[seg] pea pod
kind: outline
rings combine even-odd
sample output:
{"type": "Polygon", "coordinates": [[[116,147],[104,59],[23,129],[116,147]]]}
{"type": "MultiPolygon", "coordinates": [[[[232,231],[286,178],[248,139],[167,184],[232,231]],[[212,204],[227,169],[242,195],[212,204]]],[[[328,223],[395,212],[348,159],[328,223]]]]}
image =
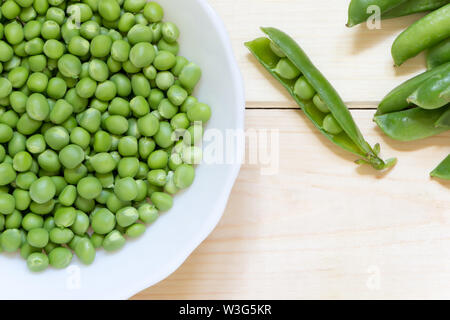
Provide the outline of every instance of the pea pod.
{"type": "Polygon", "coordinates": [[[304,52],[294,40],[283,32],[274,28],[261,28],[270,38],[259,38],[245,44],[250,51],[257,59],[288,91],[307,116],[313,123],[327,138],[340,147],[361,157],[358,163],[366,163],[379,170],[393,166],[397,159],[390,159],[385,162],[378,157],[379,145],[373,148],[366,142],[341,98],[329,82],[312,63],[304,52]],[[326,112],[330,112],[336,123],[332,126],[339,125],[341,132],[333,134],[326,130],[324,120],[331,115],[326,112]],[[313,101],[319,96],[324,105],[319,109],[313,101]],[[280,76],[280,69],[284,70],[284,77],[280,76]],[[300,71],[303,75],[299,79],[300,71]]]}
{"type": "Polygon", "coordinates": [[[431,176],[434,177],[443,179],[448,180],[450,180],[450,155],[440,163],[436,169],[432,171],[431,176]]]}
{"type": "Polygon", "coordinates": [[[433,47],[428,51],[427,58],[427,68],[430,70],[450,61],[450,37],[437,45],[433,47]]]}
{"type": "Polygon", "coordinates": [[[436,10],[437,9],[449,3],[449,0],[410,0],[397,6],[383,14],[382,13],[382,18],[385,19],[400,17],[416,13],[436,10]]]}
{"type": "Polygon", "coordinates": [[[445,128],[445,127],[449,129],[450,127],[450,109],[448,110],[442,114],[440,118],[436,121],[435,125],[436,127],[440,127],[445,128]]]}
{"type": "Polygon", "coordinates": [[[450,106],[447,106],[442,108],[433,110],[426,110],[419,107],[401,111],[375,116],[374,120],[384,133],[393,139],[401,141],[412,141],[425,138],[442,133],[450,129],[449,127],[437,127],[435,124],[445,112],[449,110],[450,106]]]}
{"type": "Polygon", "coordinates": [[[446,74],[450,72],[450,63],[447,63],[438,67],[421,74],[405,82],[391,91],[381,102],[378,107],[376,115],[379,115],[391,112],[401,111],[409,107],[410,105],[407,100],[410,95],[425,81],[430,78],[438,75],[442,75],[446,74]]]}
{"type": "Polygon", "coordinates": [[[348,13],[348,19],[347,26],[352,27],[361,23],[367,20],[372,14],[369,10],[368,10],[370,6],[378,6],[380,9],[382,14],[400,5],[401,4],[406,2],[406,0],[352,0],[349,6],[348,13]]]}
{"type": "Polygon", "coordinates": [[[409,59],[417,55],[421,52],[437,44],[450,37],[450,4],[448,4],[432,12],[416,22],[398,36],[392,47],[392,54],[395,64],[399,66],[409,59]]]}
{"type": "Polygon", "coordinates": [[[444,93],[450,86],[450,73],[444,75],[438,75],[431,78],[423,82],[417,90],[411,94],[411,95],[407,100],[412,103],[424,109],[437,109],[444,106],[450,102],[444,93]]]}

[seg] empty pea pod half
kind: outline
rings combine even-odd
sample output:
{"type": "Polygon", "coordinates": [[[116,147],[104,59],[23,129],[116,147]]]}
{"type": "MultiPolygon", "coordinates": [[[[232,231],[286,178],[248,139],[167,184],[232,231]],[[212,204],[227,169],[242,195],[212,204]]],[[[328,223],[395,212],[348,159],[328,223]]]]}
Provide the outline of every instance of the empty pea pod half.
{"type": "Polygon", "coordinates": [[[438,167],[431,172],[431,176],[434,177],[447,180],[450,180],[450,156],[449,154],[438,166],[438,167]]]}
{"type": "Polygon", "coordinates": [[[276,78],[288,91],[307,116],[320,131],[331,141],[342,148],[360,157],[356,162],[360,164],[369,164],[378,171],[394,166],[396,162],[395,158],[384,161],[378,157],[380,149],[379,144],[372,148],[365,140],[346,106],[336,91],[328,81],[312,63],[297,43],[285,33],[275,28],[262,28],[263,32],[268,36],[256,39],[245,44],[250,51],[272,76],[276,78]]]}

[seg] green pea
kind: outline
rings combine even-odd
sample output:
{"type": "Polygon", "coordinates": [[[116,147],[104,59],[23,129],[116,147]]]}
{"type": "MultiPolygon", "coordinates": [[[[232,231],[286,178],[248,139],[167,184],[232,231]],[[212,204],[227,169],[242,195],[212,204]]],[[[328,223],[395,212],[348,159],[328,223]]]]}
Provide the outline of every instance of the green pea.
{"type": "Polygon", "coordinates": [[[127,227],[133,224],[139,219],[139,215],[137,210],[133,207],[124,207],[126,208],[121,208],[116,214],[116,216],[117,224],[122,227],[127,227]]]}
{"type": "Polygon", "coordinates": [[[47,202],[53,198],[56,192],[56,189],[54,184],[52,180],[48,177],[41,177],[32,183],[30,187],[30,196],[32,200],[39,204],[43,204],[47,202]]]}
{"type": "Polygon", "coordinates": [[[74,144],[78,145],[82,148],[85,149],[89,147],[91,137],[89,132],[83,128],[81,127],[75,127],[70,134],[70,142],[74,144]]]}
{"type": "Polygon", "coordinates": [[[41,36],[45,39],[59,39],[61,35],[61,33],[60,26],[55,21],[47,20],[42,25],[41,32],[41,36]]]}
{"type": "Polygon", "coordinates": [[[101,235],[107,234],[113,230],[115,226],[116,222],[115,216],[112,212],[105,208],[101,208],[91,216],[91,226],[94,232],[101,235]]]}
{"type": "Polygon", "coordinates": [[[111,49],[111,57],[115,60],[119,62],[124,62],[128,60],[130,52],[130,44],[127,42],[123,40],[117,40],[113,42],[111,49]]]}
{"type": "Polygon", "coordinates": [[[129,43],[133,45],[141,42],[146,43],[151,43],[153,34],[151,29],[148,26],[140,24],[136,24],[128,31],[127,36],[129,43]]]}
{"type": "Polygon", "coordinates": [[[11,127],[5,124],[0,123],[0,143],[4,143],[8,142],[12,139],[13,135],[13,131],[11,127]]]}
{"type": "Polygon", "coordinates": [[[35,228],[31,230],[30,230],[27,235],[27,242],[32,246],[37,248],[41,248],[45,247],[48,243],[49,239],[49,234],[47,230],[43,228],[35,228]]]}
{"type": "MultiPolygon", "coordinates": [[[[140,157],[144,160],[148,159],[149,155],[155,150],[156,145],[153,139],[145,137],[140,139],[139,138],[138,149],[140,157]]],[[[139,126],[139,121],[138,124],[139,126]]]]}
{"type": "Polygon", "coordinates": [[[312,100],[315,95],[316,91],[304,76],[301,76],[296,82],[294,86],[294,92],[300,99],[307,100],[312,100]]]}
{"type": "Polygon", "coordinates": [[[74,233],[70,229],[61,227],[56,227],[49,231],[49,237],[50,241],[56,244],[66,244],[70,242],[74,237],[74,233]]]}
{"type": "Polygon", "coordinates": [[[20,249],[20,254],[22,258],[26,259],[33,253],[38,253],[42,251],[42,249],[41,248],[37,248],[30,246],[28,243],[24,243],[20,249]]]}
{"type": "Polygon", "coordinates": [[[8,24],[4,27],[4,34],[6,39],[10,44],[15,45],[20,43],[23,41],[24,37],[23,29],[21,25],[16,21],[15,21],[8,24]]]}
{"type": "Polygon", "coordinates": [[[114,82],[108,80],[101,83],[99,83],[96,89],[95,96],[98,99],[102,101],[110,101],[115,97],[117,93],[117,89],[114,82]]]}
{"type": "Polygon", "coordinates": [[[30,206],[30,210],[31,212],[36,214],[43,215],[50,213],[52,211],[53,211],[55,205],[55,201],[52,199],[45,203],[41,204],[40,204],[36,202],[31,202],[30,206]]]}
{"type": "Polygon", "coordinates": [[[75,253],[82,263],[88,265],[92,264],[95,259],[96,253],[95,248],[93,244],[90,239],[86,238],[81,238],[76,244],[74,249],[75,253]]]}
{"type": "Polygon", "coordinates": [[[168,99],[163,99],[158,107],[158,110],[161,116],[166,119],[170,119],[176,115],[178,111],[178,107],[171,103],[172,102],[168,99]]]}
{"type": "Polygon", "coordinates": [[[51,266],[57,269],[63,269],[65,268],[71,263],[73,256],[72,252],[67,248],[63,247],[58,247],[50,251],[48,258],[49,258],[49,262],[51,266]]]}
{"type": "Polygon", "coordinates": [[[78,196],[75,202],[75,207],[80,210],[86,212],[90,212],[94,209],[95,205],[95,200],[91,199],[86,199],[80,196],[78,196]]]}
{"type": "MultiPolygon", "coordinates": [[[[29,74],[29,70],[26,68],[22,66],[21,66],[11,70],[8,74],[8,79],[10,82],[12,87],[15,88],[21,88],[26,82],[28,78],[29,74]]],[[[5,83],[1,86],[5,87],[5,83]]]]}
{"type": "Polygon", "coordinates": [[[92,40],[90,44],[90,52],[93,57],[103,58],[110,54],[111,50],[112,43],[112,39],[109,36],[100,34],[100,35],[95,36],[92,40]]]}
{"type": "Polygon", "coordinates": [[[25,215],[22,220],[22,227],[27,231],[29,231],[36,228],[42,228],[44,225],[44,221],[43,217],[33,213],[29,213],[25,215]]]}
{"type": "Polygon", "coordinates": [[[106,20],[107,21],[114,21],[119,19],[120,15],[120,7],[116,0],[103,0],[98,2],[98,11],[102,18],[106,20]]]}
{"type": "Polygon", "coordinates": [[[13,196],[15,200],[15,205],[17,210],[23,211],[27,209],[29,207],[31,200],[30,196],[27,190],[15,189],[13,192],[13,196]]]}
{"type": "Polygon", "coordinates": [[[119,231],[115,230],[112,231],[106,235],[103,241],[103,248],[107,251],[116,251],[120,249],[124,246],[126,241],[125,239],[119,231]]]}
{"type": "Polygon", "coordinates": [[[174,176],[174,180],[176,187],[182,189],[187,188],[192,185],[193,182],[195,177],[195,172],[194,168],[190,165],[186,164],[181,164],[175,171],[174,176]]]}
{"type": "Polygon", "coordinates": [[[135,17],[132,13],[128,12],[124,12],[126,13],[122,14],[119,20],[118,24],[118,28],[121,32],[126,33],[135,25],[135,17]]]}
{"type": "Polygon", "coordinates": [[[174,144],[174,141],[172,135],[173,131],[171,126],[170,123],[166,122],[167,121],[164,121],[160,122],[159,130],[158,131],[154,137],[156,144],[162,148],[167,148],[174,144]]]}
{"type": "Polygon", "coordinates": [[[100,153],[104,152],[108,152],[111,148],[111,145],[112,141],[111,137],[107,132],[100,130],[95,133],[94,138],[93,145],[94,151],[100,153]]]}
{"type": "MultiPolygon", "coordinates": [[[[22,215],[18,210],[14,210],[11,214],[7,215],[6,214],[5,224],[5,228],[8,229],[16,229],[20,228],[22,220],[22,215]]],[[[20,229],[22,238],[23,238],[24,232],[21,230],[20,229]]],[[[24,242],[23,240],[22,243],[24,242]]]]}
{"type": "Polygon", "coordinates": [[[168,22],[164,22],[162,26],[162,35],[165,41],[169,43],[173,43],[177,41],[179,37],[180,33],[179,29],[178,28],[174,23],[168,22]]]}
{"type": "Polygon", "coordinates": [[[162,90],[167,90],[175,83],[175,79],[172,73],[168,71],[164,71],[158,73],[155,80],[156,84],[157,87],[162,90]]]}
{"type": "Polygon", "coordinates": [[[324,130],[332,134],[336,135],[342,132],[343,130],[332,114],[328,114],[324,119],[323,122],[323,126],[324,130]]]}
{"type": "Polygon", "coordinates": [[[137,187],[136,183],[134,179],[130,177],[126,177],[118,180],[115,185],[114,190],[115,193],[118,198],[122,201],[130,201],[134,200],[137,196],[137,187]]]}
{"type": "Polygon", "coordinates": [[[44,53],[48,58],[57,60],[57,59],[61,58],[64,53],[66,49],[64,45],[64,44],[57,40],[53,39],[48,39],[45,43],[43,47],[43,51],[44,53]]]}
{"type": "Polygon", "coordinates": [[[178,78],[182,70],[189,62],[185,57],[181,56],[176,56],[176,60],[175,64],[171,70],[172,73],[178,78]]]}
{"type": "Polygon", "coordinates": [[[81,72],[81,63],[79,59],[74,55],[70,54],[64,54],[58,61],[58,68],[61,73],[66,77],[71,78],[78,78],[81,72]]]}
{"type": "Polygon", "coordinates": [[[29,152],[33,154],[39,154],[46,150],[46,143],[43,135],[39,134],[35,134],[35,135],[29,137],[26,142],[26,147],[29,152]]]}
{"type": "Polygon", "coordinates": [[[91,241],[95,249],[102,247],[104,237],[105,236],[94,233],[91,237],[91,241]]]}
{"type": "Polygon", "coordinates": [[[56,77],[53,78],[51,78],[48,82],[47,91],[47,95],[52,98],[54,99],[58,99],[63,98],[67,90],[67,85],[66,83],[63,79],[56,77]]]}
{"type": "Polygon", "coordinates": [[[162,187],[163,186],[164,186],[167,180],[167,174],[165,170],[161,169],[157,169],[149,171],[147,178],[149,182],[153,185],[162,187]]]}
{"type": "Polygon", "coordinates": [[[69,169],[73,169],[79,165],[84,160],[85,156],[83,149],[79,146],[74,144],[70,144],[62,149],[59,154],[59,158],[61,163],[64,167],[69,169]]]}
{"type": "MultiPolygon", "coordinates": [[[[33,182],[38,179],[37,178],[36,175],[32,172],[24,172],[26,173],[21,173],[17,174],[17,178],[15,182],[18,187],[25,190],[29,190],[30,187],[33,182]]],[[[0,165],[0,169],[1,169],[1,163],[0,165]]],[[[2,173],[1,170],[0,171],[0,173],[2,173]]]]}
{"type": "Polygon", "coordinates": [[[44,95],[43,95],[39,93],[34,93],[28,97],[26,104],[26,110],[29,117],[34,120],[38,121],[42,121],[46,119],[50,112],[50,107],[47,100],[44,95]]]}
{"type": "Polygon", "coordinates": [[[118,135],[122,135],[124,133],[128,130],[128,122],[126,118],[121,116],[115,115],[113,115],[106,118],[105,123],[106,128],[110,133],[118,135]]]}
{"type": "Polygon", "coordinates": [[[32,162],[32,158],[30,154],[25,151],[21,151],[14,155],[13,160],[13,167],[16,172],[23,172],[27,171],[31,168],[32,162]]]}
{"type": "Polygon", "coordinates": [[[83,212],[79,210],[77,210],[75,221],[71,227],[72,231],[76,234],[80,236],[84,235],[87,231],[90,225],[90,220],[88,216],[83,212]]]}
{"type": "Polygon", "coordinates": [[[120,160],[117,167],[119,175],[121,178],[130,177],[134,177],[137,175],[139,168],[139,161],[137,158],[133,157],[125,157],[120,160]]]}
{"type": "Polygon", "coordinates": [[[134,74],[131,79],[131,84],[133,92],[136,96],[148,97],[149,96],[151,91],[151,87],[149,82],[147,78],[142,74],[134,74]]]}
{"type": "Polygon", "coordinates": [[[146,203],[138,207],[138,209],[139,219],[143,222],[147,224],[150,224],[157,220],[159,216],[158,211],[155,206],[147,203],[146,203]]]}
{"type": "Polygon", "coordinates": [[[173,105],[177,106],[181,106],[187,98],[188,96],[188,92],[181,87],[177,85],[172,85],[169,89],[167,93],[168,98],[173,105]]]}
{"type": "Polygon", "coordinates": [[[75,113],[80,113],[85,110],[88,104],[89,100],[85,98],[80,97],[76,92],[76,88],[71,88],[73,89],[68,90],[65,96],[65,100],[70,104],[72,105],[74,114],[75,113]]]}
{"type": "Polygon", "coordinates": [[[206,122],[210,119],[211,115],[211,109],[208,105],[201,103],[196,103],[195,105],[190,108],[189,109],[187,113],[188,118],[193,122],[198,121],[202,122],[206,122]]]}
{"type": "Polygon", "coordinates": [[[313,101],[314,105],[322,112],[325,113],[330,113],[330,111],[328,107],[323,101],[318,94],[316,94],[313,99],[313,101]]]}
{"type": "MultiPolygon", "coordinates": [[[[0,40],[0,62],[7,62],[11,60],[13,56],[13,48],[8,44],[4,41],[0,40]]],[[[11,0],[9,1],[13,2],[11,0]]]]}
{"type": "Polygon", "coordinates": [[[286,58],[281,58],[283,59],[280,59],[274,71],[283,78],[286,79],[291,80],[296,78],[300,75],[300,71],[298,69],[290,60],[286,58]]]}
{"type": "Polygon", "coordinates": [[[150,43],[146,42],[142,42],[135,44],[131,49],[129,54],[129,58],[132,64],[138,68],[143,68],[148,66],[152,63],[155,58],[156,53],[154,48],[150,43]]]}
{"type": "Polygon", "coordinates": [[[62,149],[69,144],[70,140],[69,134],[65,128],[60,126],[54,126],[56,127],[52,127],[45,132],[44,137],[47,144],[53,149],[58,151],[62,149]]]}
{"type": "Polygon", "coordinates": [[[156,192],[152,194],[150,198],[152,202],[156,207],[159,210],[163,211],[167,211],[171,209],[173,205],[173,198],[168,194],[160,192],[156,192]]]}
{"type": "Polygon", "coordinates": [[[45,254],[37,252],[34,252],[29,255],[27,259],[27,265],[30,271],[35,272],[41,272],[45,270],[48,266],[49,262],[48,258],[45,254]]]}
{"type": "Polygon", "coordinates": [[[97,178],[93,177],[85,177],[80,180],[77,185],[77,190],[79,195],[84,198],[90,200],[90,199],[94,199],[101,193],[102,187],[101,183],[100,182],[97,178]]]}
{"type": "Polygon", "coordinates": [[[117,91],[117,95],[121,97],[128,97],[131,93],[132,90],[131,86],[131,82],[128,77],[123,74],[115,74],[109,79],[112,81],[116,84],[117,91]]]}
{"type": "Polygon", "coordinates": [[[88,40],[91,40],[96,36],[100,34],[100,25],[95,21],[87,21],[83,23],[82,23],[80,27],[80,33],[82,37],[88,40]]]}
{"type": "Polygon", "coordinates": [[[14,212],[15,208],[15,198],[11,195],[7,193],[0,193],[0,213],[6,215],[12,214],[14,212]]]}
{"type": "Polygon", "coordinates": [[[26,112],[25,114],[24,114],[20,117],[18,122],[17,125],[17,131],[25,135],[30,135],[37,131],[40,127],[42,123],[41,121],[35,120],[30,117],[26,112]]]}
{"type": "Polygon", "coordinates": [[[166,167],[167,166],[168,158],[168,153],[163,150],[157,150],[153,152],[152,152],[148,158],[148,164],[149,168],[154,169],[162,169],[166,167]]]}
{"type": "Polygon", "coordinates": [[[121,155],[126,157],[127,156],[133,156],[137,154],[138,150],[138,144],[137,139],[133,136],[126,136],[119,139],[118,150],[121,155]]]}
{"type": "Polygon", "coordinates": [[[8,19],[13,19],[17,17],[20,13],[20,9],[21,10],[19,6],[15,1],[11,0],[6,0],[1,7],[1,11],[2,15],[8,19]]]}
{"type": "Polygon", "coordinates": [[[178,42],[174,41],[176,42],[170,43],[168,42],[164,39],[160,39],[157,44],[158,50],[162,51],[160,50],[168,51],[174,54],[174,55],[178,55],[180,49],[179,46],[178,42]]]}
{"type": "Polygon", "coordinates": [[[61,166],[58,155],[55,151],[49,149],[47,150],[46,150],[38,156],[38,163],[41,168],[42,169],[47,171],[48,172],[57,172],[60,170],[61,166]]]}
{"type": "Polygon", "coordinates": [[[111,102],[109,106],[108,111],[110,115],[119,115],[125,117],[127,117],[130,113],[130,102],[120,97],[115,97],[111,102]]]}
{"type": "Polygon", "coordinates": [[[56,226],[61,227],[69,227],[73,225],[75,221],[77,214],[75,208],[71,207],[59,207],[56,211],[54,215],[54,219],[56,226]]]}

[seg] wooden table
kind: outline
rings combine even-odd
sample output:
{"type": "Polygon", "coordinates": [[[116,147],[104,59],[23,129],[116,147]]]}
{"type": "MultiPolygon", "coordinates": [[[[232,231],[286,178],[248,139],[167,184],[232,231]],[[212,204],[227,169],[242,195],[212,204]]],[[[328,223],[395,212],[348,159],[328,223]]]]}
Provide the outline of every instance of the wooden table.
{"type": "MultiPolygon", "coordinates": [[[[429,173],[449,152],[449,133],[412,143],[400,143],[385,137],[372,121],[377,102],[391,89],[424,69],[424,57],[420,56],[395,69],[390,54],[391,42],[401,30],[420,17],[419,15],[382,22],[381,30],[369,30],[365,25],[348,30],[345,26],[348,1],[322,0],[309,1],[293,0],[209,0],[224,20],[245,80],[247,101],[246,122],[247,129],[279,129],[279,172],[273,175],[261,175],[262,165],[244,164],[221,222],[210,236],[171,277],[135,296],[139,299],[288,299],[323,298],[450,298],[450,184],[429,179],[429,173]],[[295,37],[316,64],[335,86],[349,106],[362,131],[371,143],[381,142],[383,157],[397,156],[399,164],[389,173],[378,173],[366,167],[358,167],[352,163],[354,156],[340,150],[319,134],[279,85],[268,76],[243,47],[243,42],[262,35],[258,28],[262,25],[279,27],[295,37]]],[[[247,154],[256,151],[254,146],[248,146],[247,154]]]]}

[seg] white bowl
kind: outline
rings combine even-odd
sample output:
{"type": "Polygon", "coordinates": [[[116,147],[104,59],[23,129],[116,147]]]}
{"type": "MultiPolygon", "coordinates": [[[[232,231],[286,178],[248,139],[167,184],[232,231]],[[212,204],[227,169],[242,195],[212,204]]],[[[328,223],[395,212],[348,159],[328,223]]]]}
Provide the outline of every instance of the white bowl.
{"type": "MultiPolygon", "coordinates": [[[[161,216],[156,223],[152,225],[140,239],[127,242],[126,246],[119,252],[108,254],[100,250],[94,263],[90,266],[82,266],[75,257],[70,268],[63,270],[49,269],[39,274],[33,274],[27,270],[25,261],[17,254],[0,254],[0,299],[125,299],[162,280],[175,271],[204,239],[210,234],[221,218],[231,190],[240,168],[240,160],[232,164],[222,165],[201,164],[198,168],[195,182],[189,189],[176,197],[173,209],[161,216]]],[[[243,130],[244,118],[244,93],[242,79],[231,49],[230,42],[223,24],[220,19],[205,0],[159,0],[166,13],[165,20],[175,22],[181,29],[181,54],[200,65],[203,71],[203,76],[195,95],[201,100],[211,105],[213,110],[213,116],[207,128],[216,128],[224,133],[226,129],[243,130]]],[[[233,150],[239,160],[243,157],[243,145],[236,145],[233,150]]]]}

